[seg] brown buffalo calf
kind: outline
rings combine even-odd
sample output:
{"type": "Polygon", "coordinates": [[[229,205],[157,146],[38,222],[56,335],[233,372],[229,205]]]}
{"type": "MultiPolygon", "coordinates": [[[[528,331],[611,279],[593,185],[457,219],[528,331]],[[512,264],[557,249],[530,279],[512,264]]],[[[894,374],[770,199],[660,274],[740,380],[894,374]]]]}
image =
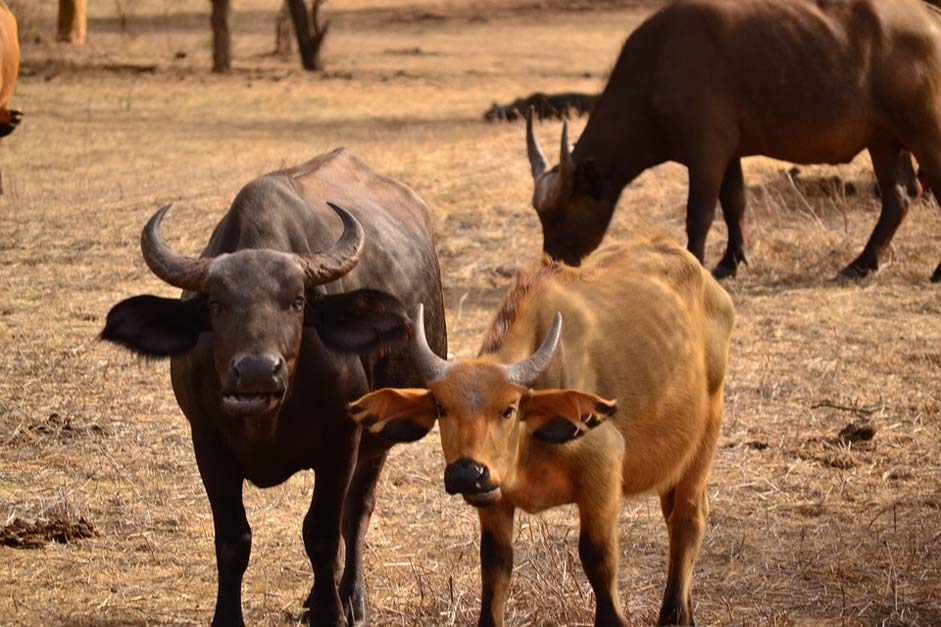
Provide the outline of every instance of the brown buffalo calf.
{"type": "Polygon", "coordinates": [[[570,502],[578,505],[581,527],[578,552],[597,599],[596,625],[625,625],[616,586],[618,551],[617,518],[620,496],[658,492],[670,537],[668,578],[660,614],[661,624],[692,624],[691,577],[708,510],[705,485],[720,428],[723,385],[734,310],[729,296],[691,254],[661,236],[650,236],[594,254],[580,269],[547,260],[518,278],[491,327],[478,358],[449,362],[439,359],[425,344],[422,311],[418,313],[413,349],[425,389],[380,389],[350,404],[351,416],[371,432],[396,442],[421,439],[438,420],[446,464],[445,489],[480,508],[483,593],[479,625],[501,625],[513,559],[511,543],[515,508],[535,513],[570,502]]]}

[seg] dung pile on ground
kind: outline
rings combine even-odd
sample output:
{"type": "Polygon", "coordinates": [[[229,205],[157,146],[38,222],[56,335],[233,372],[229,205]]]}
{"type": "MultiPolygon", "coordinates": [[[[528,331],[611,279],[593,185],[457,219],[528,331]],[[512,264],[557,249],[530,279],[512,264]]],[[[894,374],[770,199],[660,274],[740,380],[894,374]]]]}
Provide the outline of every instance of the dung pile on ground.
{"type": "Polygon", "coordinates": [[[79,517],[78,520],[62,517],[55,517],[50,519],[40,520],[31,523],[20,518],[15,518],[9,523],[0,528],[0,545],[18,548],[40,548],[50,542],[66,544],[82,539],[94,537],[98,535],[93,524],[83,517],[79,517]]]}
{"type": "Polygon", "coordinates": [[[526,97],[517,99],[506,105],[493,104],[483,115],[484,119],[491,122],[524,119],[529,108],[533,108],[536,119],[564,119],[573,115],[577,117],[591,112],[600,95],[570,92],[551,94],[536,92],[526,97]]]}

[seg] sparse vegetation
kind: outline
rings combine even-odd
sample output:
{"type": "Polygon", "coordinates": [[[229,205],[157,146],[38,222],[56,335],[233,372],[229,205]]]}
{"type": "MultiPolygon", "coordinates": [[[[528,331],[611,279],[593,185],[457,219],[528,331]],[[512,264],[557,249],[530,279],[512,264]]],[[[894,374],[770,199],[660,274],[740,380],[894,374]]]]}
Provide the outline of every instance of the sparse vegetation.
{"type": "MultiPolygon", "coordinates": [[[[173,292],[146,270],[137,245],[141,227],[161,202],[176,202],[163,231],[176,251],[197,253],[237,190],[260,174],[344,144],[377,169],[411,184],[435,212],[452,353],[472,355],[516,268],[535,258],[541,245],[521,124],[488,124],[479,118],[486,105],[536,90],[598,92],[627,32],[655,7],[651,2],[581,3],[585,11],[562,11],[559,3],[440,0],[336,0],[331,7],[330,72],[313,75],[269,53],[277,0],[238,0],[231,22],[239,47],[229,76],[213,76],[205,0],[180,0],[168,14],[165,0],[137,0],[128,36],[120,31],[113,3],[91,2],[87,47],[54,45],[57,2],[41,0],[32,20],[49,39],[23,46],[23,70],[13,99],[29,120],[0,146],[6,196],[0,197],[0,524],[44,521],[65,502],[72,522],[85,518],[99,535],[31,551],[0,546],[0,622],[19,624],[206,624],[216,594],[211,517],[190,447],[189,431],[172,395],[166,364],[141,362],[95,339],[109,306],[128,295],[173,292]]],[[[926,279],[938,263],[941,214],[934,203],[916,202],[877,275],[858,283],[835,282],[834,274],[858,253],[879,213],[866,156],[842,167],[801,167],[800,177],[788,177],[791,165],[760,158],[747,160],[749,265],[727,286],[739,311],[730,360],[723,431],[710,485],[711,513],[695,576],[696,617],[702,625],[936,625],[941,623],[941,323],[941,298],[926,279]],[[874,427],[870,440],[839,436],[849,423],[874,427]],[[837,176],[845,185],[807,186],[837,176]]],[[[434,432],[423,443],[394,451],[384,474],[365,553],[373,625],[474,625],[479,602],[477,519],[474,511],[442,490],[443,464],[434,432]]],[[[295,624],[311,580],[299,528],[313,488],[312,474],[300,474],[276,489],[245,488],[248,514],[256,533],[242,598],[248,624],[295,624]]],[[[593,600],[577,561],[577,513],[567,509],[537,517],[519,515],[508,626],[590,625],[593,600]]],[[[621,506],[620,593],[634,625],[654,623],[665,574],[665,534],[657,500],[649,496],[621,506]]],[[[656,223],[684,240],[686,169],[669,164],[648,172],[625,190],[609,238],[622,237],[640,224],[656,223]]],[[[714,262],[724,248],[724,225],[717,219],[706,256],[714,262]]],[[[545,121],[536,127],[544,146],[555,146],[562,123],[545,121]]],[[[569,120],[574,139],[585,122],[569,120]]]]}

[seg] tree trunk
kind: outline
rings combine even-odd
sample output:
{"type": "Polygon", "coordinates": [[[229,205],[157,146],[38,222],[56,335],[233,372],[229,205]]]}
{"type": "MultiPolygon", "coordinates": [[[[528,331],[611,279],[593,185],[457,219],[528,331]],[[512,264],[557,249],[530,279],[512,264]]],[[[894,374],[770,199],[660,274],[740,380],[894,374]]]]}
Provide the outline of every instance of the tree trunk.
{"type": "Polygon", "coordinates": [[[288,0],[284,0],[275,22],[275,47],[274,54],[282,56],[287,56],[293,53],[293,34],[291,16],[288,0]]]}
{"type": "Polygon", "coordinates": [[[326,22],[321,25],[318,19],[319,7],[327,0],[313,0],[313,7],[312,18],[309,22],[307,10],[303,0],[286,0],[289,7],[295,31],[302,63],[305,70],[314,71],[320,69],[321,65],[319,57],[319,52],[330,24],[326,22]],[[311,35],[311,24],[312,24],[315,32],[311,35]]]}
{"type": "Polygon", "coordinates": [[[213,66],[212,71],[218,73],[224,73],[231,70],[231,45],[228,21],[230,10],[230,0],[211,0],[212,5],[211,24],[213,35],[213,66]]]}
{"type": "Polygon", "coordinates": [[[57,28],[57,40],[80,45],[86,43],[87,0],[59,0],[59,6],[57,28]]]}

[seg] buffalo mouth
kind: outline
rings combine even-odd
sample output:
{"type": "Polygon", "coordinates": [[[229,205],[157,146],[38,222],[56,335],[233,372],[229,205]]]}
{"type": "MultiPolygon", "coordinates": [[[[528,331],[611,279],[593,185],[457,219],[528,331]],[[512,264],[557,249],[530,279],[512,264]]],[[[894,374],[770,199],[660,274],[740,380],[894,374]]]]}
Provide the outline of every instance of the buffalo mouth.
{"type": "Polygon", "coordinates": [[[229,393],[222,396],[222,411],[229,416],[239,418],[265,416],[272,414],[279,408],[284,396],[284,390],[273,392],[238,393],[229,393]]]}
{"type": "Polygon", "coordinates": [[[462,496],[467,503],[478,508],[490,506],[495,504],[501,499],[502,493],[501,486],[498,484],[494,486],[472,493],[463,493],[462,496]]]}

